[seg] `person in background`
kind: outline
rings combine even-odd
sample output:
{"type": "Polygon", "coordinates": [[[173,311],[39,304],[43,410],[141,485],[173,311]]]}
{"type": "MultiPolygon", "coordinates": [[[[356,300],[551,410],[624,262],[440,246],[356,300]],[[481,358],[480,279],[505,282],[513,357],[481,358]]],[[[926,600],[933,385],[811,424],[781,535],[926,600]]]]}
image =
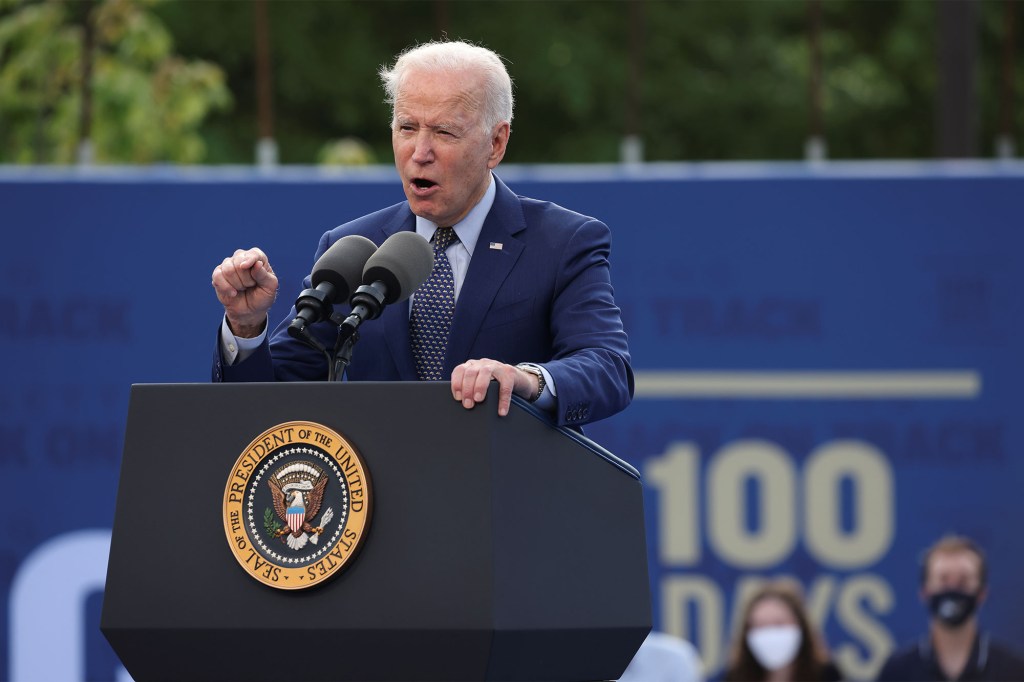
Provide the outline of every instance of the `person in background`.
{"type": "Polygon", "coordinates": [[[838,669],[830,662],[823,638],[812,626],[806,613],[801,592],[796,584],[787,580],[776,580],[768,583],[755,592],[747,603],[735,634],[724,680],[728,682],[832,682],[842,679],[838,669]]]}
{"type": "Polygon", "coordinates": [[[993,641],[989,634],[979,630],[977,611],[988,596],[987,563],[982,549],[969,538],[955,535],[946,535],[925,551],[921,564],[920,597],[930,613],[930,631],[917,641],[895,652],[884,665],[878,676],[879,681],[904,682],[938,680],[984,680],[990,682],[1024,681],[1024,660],[1004,646],[993,641]]]}
{"type": "Polygon", "coordinates": [[[620,678],[617,682],[703,682],[702,663],[696,650],[690,642],[666,633],[651,631],[620,678]]]}

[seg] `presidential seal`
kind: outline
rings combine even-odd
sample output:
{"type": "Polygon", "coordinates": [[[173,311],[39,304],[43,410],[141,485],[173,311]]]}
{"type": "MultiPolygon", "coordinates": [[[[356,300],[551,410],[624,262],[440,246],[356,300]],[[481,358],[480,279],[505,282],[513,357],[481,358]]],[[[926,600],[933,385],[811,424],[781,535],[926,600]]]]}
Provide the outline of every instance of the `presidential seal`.
{"type": "Polygon", "coordinates": [[[305,589],[336,575],[356,554],[368,530],[371,496],[370,484],[365,464],[348,442],[334,431],[316,423],[296,421],[278,425],[266,431],[250,443],[235,463],[225,488],[223,508],[225,533],[234,556],[249,575],[260,582],[278,589],[305,589]]]}

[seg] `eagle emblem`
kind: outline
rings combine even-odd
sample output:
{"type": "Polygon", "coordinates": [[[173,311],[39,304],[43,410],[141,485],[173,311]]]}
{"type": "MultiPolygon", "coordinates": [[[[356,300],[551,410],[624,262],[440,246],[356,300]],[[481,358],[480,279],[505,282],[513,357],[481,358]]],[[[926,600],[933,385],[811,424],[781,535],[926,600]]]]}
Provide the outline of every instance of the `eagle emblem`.
{"type": "Polygon", "coordinates": [[[369,473],[363,460],[342,435],[326,426],[311,421],[291,421],[276,425],[260,434],[242,451],[230,472],[224,489],[223,508],[224,529],[232,554],[249,576],[269,587],[288,590],[304,589],[321,583],[339,573],[359,552],[368,531],[371,513],[372,489],[369,473]]]}
{"type": "Polygon", "coordinates": [[[285,526],[273,525],[273,538],[281,538],[293,550],[300,550],[309,542],[317,544],[319,537],[333,517],[333,511],[330,507],[325,511],[319,525],[312,525],[320,511],[325,491],[329,478],[320,467],[306,461],[299,461],[283,466],[273,473],[267,481],[271,491],[273,508],[276,515],[285,526]]]}

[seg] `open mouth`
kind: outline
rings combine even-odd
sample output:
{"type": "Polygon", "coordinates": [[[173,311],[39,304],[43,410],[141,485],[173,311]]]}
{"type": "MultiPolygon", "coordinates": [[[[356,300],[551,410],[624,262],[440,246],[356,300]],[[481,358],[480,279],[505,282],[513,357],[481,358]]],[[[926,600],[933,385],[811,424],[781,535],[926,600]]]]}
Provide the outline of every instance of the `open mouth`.
{"type": "Polygon", "coordinates": [[[419,189],[424,190],[436,186],[435,182],[427,179],[421,178],[413,178],[412,183],[419,189]]]}

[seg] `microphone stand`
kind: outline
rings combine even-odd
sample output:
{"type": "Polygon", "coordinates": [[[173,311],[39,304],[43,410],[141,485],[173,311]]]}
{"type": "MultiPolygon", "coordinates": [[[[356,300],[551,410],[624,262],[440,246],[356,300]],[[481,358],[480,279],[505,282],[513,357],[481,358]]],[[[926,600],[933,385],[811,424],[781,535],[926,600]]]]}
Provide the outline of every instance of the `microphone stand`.
{"type": "Polygon", "coordinates": [[[334,357],[331,363],[328,381],[341,381],[345,371],[350,362],[355,343],[359,340],[358,328],[343,324],[347,317],[334,312],[330,318],[338,327],[338,334],[334,349],[334,357]]]}
{"type": "Polygon", "coordinates": [[[381,281],[372,284],[360,286],[351,298],[352,310],[347,316],[333,311],[329,319],[338,326],[338,335],[334,350],[334,357],[329,374],[329,381],[340,381],[345,370],[350,363],[354,345],[359,339],[358,327],[366,320],[379,317],[385,304],[386,296],[386,287],[381,281]]]}
{"type": "MultiPolygon", "coordinates": [[[[367,313],[365,308],[347,315],[332,311],[329,318],[338,328],[338,334],[332,353],[311,334],[308,326],[292,324],[288,330],[290,335],[313,349],[323,353],[328,364],[328,382],[341,381],[345,371],[350,363],[355,343],[360,339],[358,328],[367,314],[374,315],[368,319],[378,316],[384,295],[372,290],[375,295],[374,299],[380,298],[373,313],[367,313]]],[[[370,289],[370,287],[360,287],[360,289],[370,289]]]]}
{"type": "MultiPolygon", "coordinates": [[[[288,333],[308,346],[324,354],[328,364],[328,382],[341,381],[345,371],[351,361],[354,345],[359,339],[358,327],[366,320],[379,318],[386,301],[386,286],[384,282],[378,281],[371,284],[360,286],[351,298],[352,310],[347,316],[336,311],[329,307],[330,314],[328,319],[338,327],[338,333],[332,354],[310,333],[308,326],[297,319],[289,326],[288,333]]],[[[310,295],[320,301],[319,292],[314,290],[305,290],[302,295],[310,295]]],[[[320,300],[321,307],[328,307],[330,304],[320,300]]]]}

